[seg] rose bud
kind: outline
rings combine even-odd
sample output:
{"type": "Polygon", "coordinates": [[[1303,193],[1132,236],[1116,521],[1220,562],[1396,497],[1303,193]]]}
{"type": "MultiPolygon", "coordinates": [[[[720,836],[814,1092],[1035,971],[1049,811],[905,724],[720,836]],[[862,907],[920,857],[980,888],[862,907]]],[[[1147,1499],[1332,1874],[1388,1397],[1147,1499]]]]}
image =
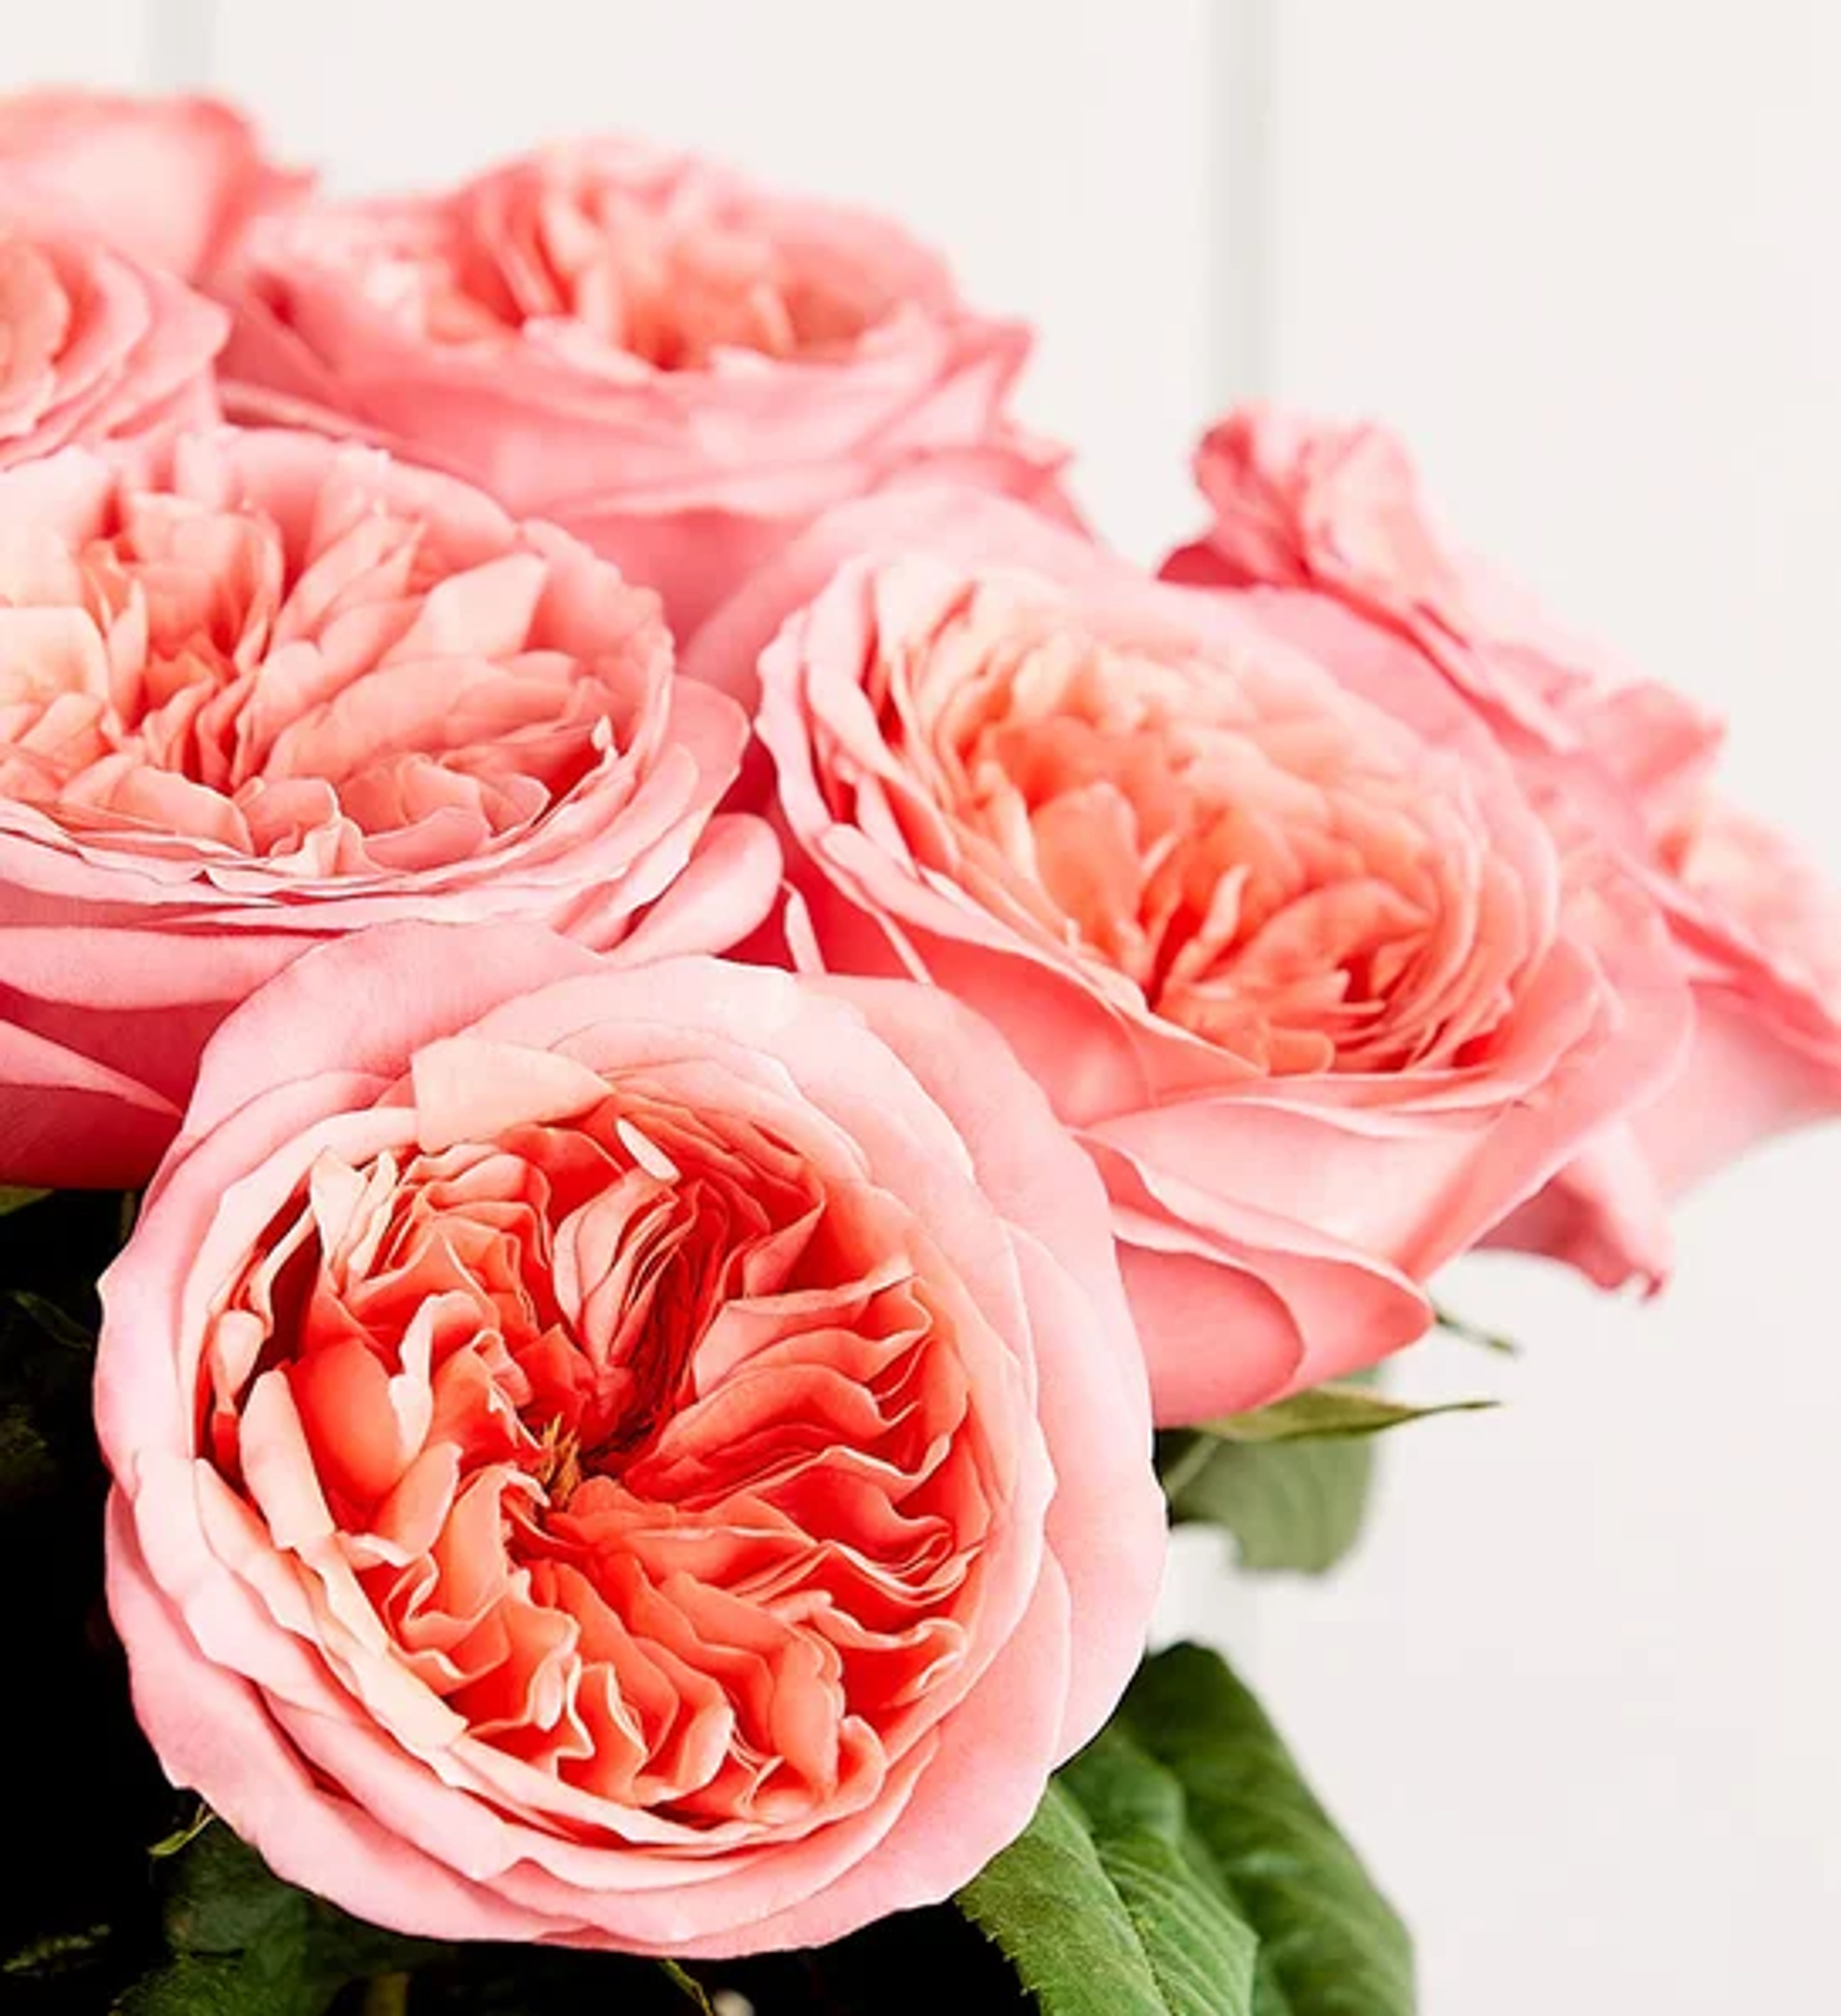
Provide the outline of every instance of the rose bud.
{"type": "Polygon", "coordinates": [[[0,315],[6,339],[0,351],[0,470],[70,446],[121,443],[154,448],[178,430],[214,420],[218,412],[211,367],[227,331],[224,311],[166,274],[145,268],[93,238],[39,221],[20,208],[16,189],[0,193],[0,315]]]}

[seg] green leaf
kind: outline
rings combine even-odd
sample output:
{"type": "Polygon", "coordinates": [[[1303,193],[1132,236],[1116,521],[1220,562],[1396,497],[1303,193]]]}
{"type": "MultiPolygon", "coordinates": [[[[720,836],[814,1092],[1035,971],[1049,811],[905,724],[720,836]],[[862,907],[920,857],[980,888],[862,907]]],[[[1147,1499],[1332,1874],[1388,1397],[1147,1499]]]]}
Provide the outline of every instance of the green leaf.
{"type": "Polygon", "coordinates": [[[70,1314],[47,1298],[27,1290],[11,1289],[0,1291],[6,1301],[30,1319],[43,1337],[63,1349],[88,1353],[95,1342],[92,1333],[70,1314]]]}
{"type": "Polygon", "coordinates": [[[1187,1827],[1237,1911],[1252,1925],[1259,1941],[1256,2016],[1411,2016],[1415,2006],[1410,1942],[1402,1924],[1301,1777],[1284,1744],[1253,1697],[1215,1653],[1185,1643],[1147,1660],[1121,1705],[1117,1723],[1177,1784],[1187,1827]]]}
{"type": "Polygon", "coordinates": [[[1403,1926],[1313,1795],[1260,1707],[1216,1654],[1185,1644],[1146,1661],[1111,1725],[1057,1775],[1028,1831],[959,1894],[959,1906],[1008,1957],[1043,2016],[1413,2016],[1411,1948],[1403,1926]]]}
{"type": "Polygon", "coordinates": [[[959,1894],[960,1907],[1007,1957],[1044,2016],[1251,2016],[1256,1942],[1186,1832],[1182,1795],[1173,1779],[1121,1731],[1108,1731],[1052,1782],[1028,1831],[959,1894]]]}
{"type": "Polygon", "coordinates": [[[45,1499],[63,1489],[95,1461],[91,1397],[94,1344],[88,1331],[49,1299],[25,1290],[0,1289],[0,1510],[8,1511],[45,1499]]]}
{"type": "Polygon", "coordinates": [[[238,1960],[220,1958],[179,1959],[132,1985],[113,2006],[116,2016],[290,2016],[297,2004],[258,2000],[262,1990],[247,1978],[238,1960]]]}
{"type": "Polygon", "coordinates": [[[112,1929],[107,1924],[97,1924],[81,1930],[47,1934],[8,1956],[0,1965],[0,1974],[33,1979],[56,1976],[84,1965],[108,1943],[112,1929]]]}
{"type": "Polygon", "coordinates": [[[1175,1521],[1218,1525],[1234,1537],[1240,1565],[1248,1571],[1324,1574],[1347,1556],[1361,1533],[1371,1484],[1374,1456],[1371,1438],[1348,1437],[1263,1444],[1230,1443],[1199,1431],[1193,1435],[1160,1438],[1160,1463],[1175,1521]]]}
{"type": "Polygon", "coordinates": [[[1234,1536],[1240,1567],[1250,1571],[1324,1574],[1346,1557],[1360,1535],[1373,1480],[1372,1437],[1385,1430],[1442,1413],[1486,1410],[1497,1403],[1479,1399],[1425,1406],[1389,1399],[1375,1390],[1371,1372],[1316,1388],[1266,1407],[1158,1435],[1158,1463],[1174,1522],[1214,1524],[1234,1536]]]}
{"type": "Polygon", "coordinates": [[[505,1944],[447,1946],[411,1939],[366,1924],[277,1877],[225,1823],[205,1816],[157,1846],[168,1958],[127,1991],[115,2006],[123,2016],[377,2016],[397,2010],[467,2012],[472,2016],[538,2016],[539,2012],[608,2008],[648,2016],[664,2011],[708,2011],[712,2006],[699,1982],[676,1964],[608,1953],[571,1953],[505,1944]]]}
{"type": "Polygon", "coordinates": [[[204,1828],[183,1850],[171,1855],[164,1917],[167,1939],[178,1958],[132,1993],[160,1999],[122,2005],[139,2016],[146,2010],[179,2011],[194,2006],[211,2011],[227,1982],[245,2000],[222,2006],[245,2007],[263,2016],[319,2016],[346,1985],[394,1974],[441,1953],[440,1947],[370,1927],[276,1877],[226,1825],[204,1828]]]}
{"type": "Polygon", "coordinates": [[[7,1504],[46,1496],[55,1489],[61,1478],[56,1456],[27,1406],[17,1401],[0,1402],[0,1503],[7,1504]]]}
{"type": "Polygon", "coordinates": [[[304,1894],[273,1875],[257,1853],[222,1824],[200,1829],[189,1845],[168,1858],[173,1870],[166,1889],[164,1917],[168,1939],[175,1952],[183,1954],[233,1955],[245,1950],[283,1927],[293,1927],[304,1917],[310,1901],[304,1894]]]}
{"type": "Polygon", "coordinates": [[[1106,1729],[1061,1771],[1059,1781],[1075,1795],[1093,1833],[1102,1862],[1126,1904],[1171,2010],[1201,2011],[1250,2009],[1257,1940],[1222,1885],[1189,1820],[1180,1784],[1121,1726],[1106,1729]]]}
{"type": "Polygon", "coordinates": [[[0,1186],[0,1217],[3,1217],[37,1201],[50,1193],[45,1190],[0,1186]]]}
{"type": "Polygon", "coordinates": [[[1413,1422],[1448,1414],[1493,1410],[1499,1403],[1488,1398],[1421,1405],[1390,1399],[1368,1387],[1331,1383],[1300,1393],[1266,1407],[1202,1424],[1198,1432],[1223,1442],[1249,1445],[1366,1437],[1413,1422]]]}

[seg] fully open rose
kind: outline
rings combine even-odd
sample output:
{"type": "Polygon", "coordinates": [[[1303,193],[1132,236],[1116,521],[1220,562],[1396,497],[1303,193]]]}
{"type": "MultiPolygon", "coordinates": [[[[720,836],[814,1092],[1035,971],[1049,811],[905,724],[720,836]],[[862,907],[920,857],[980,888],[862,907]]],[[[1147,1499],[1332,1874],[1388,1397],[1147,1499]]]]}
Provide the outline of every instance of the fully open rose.
{"type": "Polygon", "coordinates": [[[227,330],[224,311],[168,275],[142,266],[92,237],[43,222],[19,206],[19,191],[0,174],[0,470],[69,445],[130,441],[152,443],[182,427],[211,421],[218,412],[211,367],[227,330]]]}
{"type": "Polygon", "coordinates": [[[776,871],[771,837],[755,821],[708,820],[736,770],[747,730],[740,708],[706,689],[677,684],[656,600],[552,527],[517,524],[464,485],[316,436],[222,431],[186,438],[150,470],[72,452],[0,477],[0,1182],[118,1184],[142,1180],[173,1130],[204,1037],[235,1002],[319,939],[391,919],[532,918],[597,947],[614,945],[668,888],[672,901],[647,920],[661,948],[718,949],[746,934],[767,907],[776,871]]]}
{"type": "Polygon", "coordinates": [[[243,229],[258,214],[298,196],[306,180],[268,163],[250,122],[225,103],[201,97],[149,99],[69,88],[45,88],[0,99],[0,189],[37,216],[56,216],[100,237],[128,257],[186,279],[201,279],[232,254],[243,229]]]}
{"type": "Polygon", "coordinates": [[[610,140],[546,151],[500,168],[444,197],[305,207],[253,235],[226,367],[239,410],[362,430],[477,481],[513,509],[554,517],[663,593],[680,636],[733,581],[821,509],[944,459],[965,481],[1029,493],[1046,488],[1054,462],[1017,438],[1003,416],[1003,400],[1029,347],[1024,329],[975,316],[960,302],[943,266],[892,225],[853,211],[769,195],[713,164],[610,140]]]}
{"type": "Polygon", "coordinates": [[[1479,722],[1427,664],[1385,632],[1303,596],[1202,597],[1151,582],[1013,506],[943,492],[873,502],[820,527],[708,625],[686,669],[745,692],[756,679],[798,905],[788,927],[794,954],[836,969],[924,974],[1000,1026],[1102,1169],[1161,1420],[1174,1422],[1258,1403],[1366,1363],[1419,1334],[1429,1318],[1418,1283],[1534,1192],[1587,1137],[1655,1089],[1684,1038],[1686,1004],[1657,917],[1635,884],[1584,840],[1562,852],[1479,722]]]}
{"type": "Polygon", "coordinates": [[[817,981],[698,958],[620,970],[549,934],[398,926],[310,954],[225,1024],[207,1052],[184,1135],[105,1285],[97,1414],[113,1474],[109,1588],[142,1721],[173,1779],[196,1789],[283,1874],[381,1923],[443,1937],[534,1938],[702,1957],[816,1942],[953,1890],[1025,1825],[1052,1767],[1097,1729],[1140,1651],[1162,1563],[1162,1507],[1150,1463],[1148,1406],[1096,1177],[995,1035],[938,993],[900,983],[817,981]]]}
{"type": "Polygon", "coordinates": [[[1333,599],[1410,639],[1486,716],[1529,787],[1567,823],[1583,823],[1645,883],[1668,918],[1697,1010],[1692,1051],[1656,1100],[1611,1130],[1501,1230],[1501,1240],[1564,1258],[1605,1284],[1660,1278],[1669,1262],[1666,1201],[1767,1135],[1841,1111],[1841,899],[1785,838],[1723,799],[1710,778],[1720,731],[1665,688],[1627,678],[1591,646],[1565,634],[1514,587],[1443,541],[1426,515],[1404,450],[1379,429],[1324,426],[1259,407],[1230,415],[1203,443],[1197,473],[1216,517],[1205,538],[1172,558],[1173,577],[1203,585],[1284,585],[1333,599]]]}

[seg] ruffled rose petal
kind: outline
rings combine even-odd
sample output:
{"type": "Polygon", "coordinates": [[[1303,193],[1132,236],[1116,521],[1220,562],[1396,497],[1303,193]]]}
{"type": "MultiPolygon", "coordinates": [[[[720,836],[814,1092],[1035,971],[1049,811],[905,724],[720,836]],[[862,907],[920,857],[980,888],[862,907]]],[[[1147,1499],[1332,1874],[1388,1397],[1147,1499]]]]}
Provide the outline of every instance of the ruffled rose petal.
{"type": "MultiPolygon", "coordinates": [[[[755,824],[709,823],[741,759],[748,723],[733,702],[677,681],[655,600],[550,527],[520,527],[463,484],[309,436],[217,430],[131,469],[73,452],[0,477],[0,625],[14,669],[0,676],[0,1021],[182,1102],[206,1037],[232,1006],[318,940],[406,919],[538,921],[596,949],[618,945],[656,905],[660,944],[704,951],[746,938],[772,904],[778,867],[772,837],[755,824]],[[697,862],[680,899],[665,900],[697,862]]],[[[34,1145],[34,1172],[73,1183],[98,1156],[77,1133],[34,1145]]],[[[150,1157],[110,1161],[144,1178],[150,1157]]]]}
{"type": "Polygon", "coordinates": [[[731,589],[823,512],[879,489],[946,475],[966,488],[1032,499],[1065,515],[1055,481],[1060,455],[1014,430],[1003,409],[1029,347],[1027,331],[968,311],[938,261],[884,222],[830,205],[776,196],[712,164],[607,139],[553,149],[505,164],[443,196],[304,207],[252,232],[232,293],[237,316],[226,369],[233,413],[370,436],[415,458],[464,473],[514,509],[553,518],[665,596],[676,633],[687,637],[731,589]]]}
{"type": "Polygon", "coordinates": [[[947,1893],[1027,1822],[1050,1769],[1097,1727],[1129,1676],[1159,1576],[1162,1528],[1143,1371],[1113,1265],[1100,1180],[994,1033],[939,995],[890,984],[813,982],[697,957],[629,967],[531,930],[397,926],[308,953],[232,1017],[210,1047],[186,1132],[106,1280],[97,1422],[117,1486],[110,1589],[144,1723],[176,1778],[193,1783],[283,1872],[387,1924],[504,1935],[714,1955],[822,1936],[947,1893]],[[229,1756],[189,1715],[193,1665],[245,1750],[229,1756]],[[362,1024],[337,1010],[361,987],[376,1011],[362,1024]]]}
{"type": "Polygon", "coordinates": [[[1634,1279],[1657,1287],[1669,1263],[1665,1201],[1762,1138],[1841,1109],[1841,901],[1782,837],[1724,802],[1707,782],[1720,741],[1720,725],[1668,689],[1634,678],[1598,647],[1564,632],[1522,592],[1449,542],[1432,521],[1403,447],[1377,428],[1328,425],[1257,405],[1227,415],[1198,451],[1197,477],[1215,515],[1206,535],[1166,563],[1170,578],[1241,595],[1280,589],[1289,622],[1347,629],[1353,611],[1376,633],[1406,641],[1495,732],[1504,754],[1575,852],[1583,840],[1643,884],[1670,927],[1677,974],[1691,985],[1697,1029],[1690,1044],[1669,1046],[1679,1071],[1645,1076],[1655,1101],[1627,1124],[1612,1127],[1501,1228],[1496,1241],[1564,1258],[1607,1287],[1634,1279]]]}
{"type": "Polygon", "coordinates": [[[771,802],[789,850],[785,956],[801,967],[922,977],[989,1017],[1107,1172],[1122,1261],[1165,1423],[1258,1404],[1410,1342],[1428,1319],[1420,1283],[1525,1202],[1593,1134],[1649,1098],[1677,1067],[1686,1035],[1687,998],[1648,891],[1612,852],[1521,779],[1484,713],[1404,628],[1292,588],[1211,594],[1152,583],[1074,537],[997,502],[917,491],[837,513],[744,586],[692,646],[694,674],[737,692],[760,682],[759,734],[774,762],[771,802]]]}

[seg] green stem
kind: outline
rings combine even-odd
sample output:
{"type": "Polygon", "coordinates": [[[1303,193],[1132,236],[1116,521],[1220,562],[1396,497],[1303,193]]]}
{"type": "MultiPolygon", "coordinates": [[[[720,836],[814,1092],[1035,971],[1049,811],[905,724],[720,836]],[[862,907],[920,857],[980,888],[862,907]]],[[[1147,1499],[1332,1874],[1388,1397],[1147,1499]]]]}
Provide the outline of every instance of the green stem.
{"type": "Polygon", "coordinates": [[[1189,1483],[1205,1470],[1220,1443],[1204,1430],[1189,1431],[1189,1439],[1178,1446],[1161,1467],[1161,1480],[1166,1499],[1173,1504],[1189,1483]]]}
{"type": "Polygon", "coordinates": [[[1437,1326],[1461,1341],[1504,1356],[1514,1357],[1520,1355],[1520,1347],[1512,1340],[1472,1324],[1447,1309],[1435,1303],[1434,1313],[1437,1326]]]}

